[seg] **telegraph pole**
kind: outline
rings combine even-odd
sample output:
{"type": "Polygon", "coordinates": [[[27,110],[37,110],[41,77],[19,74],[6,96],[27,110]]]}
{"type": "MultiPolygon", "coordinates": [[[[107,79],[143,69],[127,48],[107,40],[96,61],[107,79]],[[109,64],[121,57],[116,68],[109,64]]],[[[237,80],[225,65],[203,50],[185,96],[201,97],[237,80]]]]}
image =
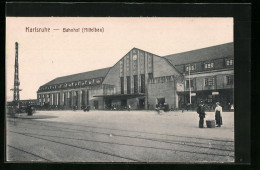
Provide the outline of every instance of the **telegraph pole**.
{"type": "Polygon", "coordinates": [[[19,108],[19,102],[20,98],[19,91],[21,91],[21,89],[19,89],[20,82],[19,79],[19,71],[18,56],[18,44],[19,43],[15,42],[15,65],[14,80],[14,88],[10,90],[13,91],[13,101],[16,106],[17,104],[18,110],[19,108]]]}
{"type": "Polygon", "coordinates": [[[190,63],[188,67],[189,69],[188,68],[189,72],[189,93],[190,105],[191,103],[191,87],[190,74],[190,63]]]}

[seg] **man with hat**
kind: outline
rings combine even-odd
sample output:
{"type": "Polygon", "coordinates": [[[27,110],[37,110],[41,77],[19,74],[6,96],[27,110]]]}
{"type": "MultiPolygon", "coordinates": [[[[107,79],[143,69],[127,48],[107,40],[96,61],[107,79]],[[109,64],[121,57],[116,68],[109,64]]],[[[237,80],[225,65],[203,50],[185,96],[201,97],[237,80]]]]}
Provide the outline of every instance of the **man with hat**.
{"type": "Polygon", "coordinates": [[[205,106],[203,101],[201,100],[199,105],[197,109],[197,113],[198,113],[200,118],[199,123],[199,128],[203,128],[205,115],[206,115],[205,112],[205,106]]]}

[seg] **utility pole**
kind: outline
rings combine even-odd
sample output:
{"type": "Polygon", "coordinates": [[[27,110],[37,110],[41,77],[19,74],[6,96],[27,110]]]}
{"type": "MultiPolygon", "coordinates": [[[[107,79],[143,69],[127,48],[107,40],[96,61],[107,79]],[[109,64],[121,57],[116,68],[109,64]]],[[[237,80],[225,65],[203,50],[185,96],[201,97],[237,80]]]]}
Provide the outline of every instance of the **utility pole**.
{"type": "Polygon", "coordinates": [[[16,106],[17,104],[18,110],[19,108],[19,102],[20,98],[19,91],[21,91],[21,89],[19,89],[20,82],[19,79],[19,71],[18,56],[18,44],[16,41],[15,46],[15,65],[14,80],[14,88],[10,90],[13,91],[14,91],[13,94],[13,101],[16,106]]]}
{"type": "Polygon", "coordinates": [[[191,87],[190,74],[190,63],[188,66],[189,70],[188,68],[189,72],[189,93],[190,105],[191,103],[191,87]]]}

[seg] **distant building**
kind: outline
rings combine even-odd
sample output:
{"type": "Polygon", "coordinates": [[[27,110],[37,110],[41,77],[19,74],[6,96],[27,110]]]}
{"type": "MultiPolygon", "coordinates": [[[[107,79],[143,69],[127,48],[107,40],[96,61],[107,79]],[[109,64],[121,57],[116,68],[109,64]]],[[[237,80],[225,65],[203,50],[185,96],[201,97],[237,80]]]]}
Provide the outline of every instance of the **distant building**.
{"type": "Polygon", "coordinates": [[[228,43],[220,45],[162,57],[136,48],[132,49],[124,56],[112,67],[57,78],[41,86],[37,92],[37,101],[40,106],[57,106],[66,109],[70,109],[77,105],[78,108],[89,105],[93,109],[123,109],[130,105],[132,109],[154,109],[156,105],[168,104],[170,108],[177,109],[181,107],[181,104],[189,102],[190,90],[192,95],[191,100],[194,108],[200,100],[204,100],[209,106],[213,106],[216,101],[220,102],[222,106],[227,107],[233,103],[233,90],[234,86],[233,81],[234,70],[233,68],[234,60],[233,43],[228,43]]]}
{"type": "MultiPolygon", "coordinates": [[[[37,99],[28,99],[26,100],[19,100],[19,106],[36,105],[37,105],[38,101],[37,103],[37,99]]],[[[11,102],[7,102],[7,106],[13,106],[17,105],[17,102],[15,102],[9,101],[11,102]]]]}

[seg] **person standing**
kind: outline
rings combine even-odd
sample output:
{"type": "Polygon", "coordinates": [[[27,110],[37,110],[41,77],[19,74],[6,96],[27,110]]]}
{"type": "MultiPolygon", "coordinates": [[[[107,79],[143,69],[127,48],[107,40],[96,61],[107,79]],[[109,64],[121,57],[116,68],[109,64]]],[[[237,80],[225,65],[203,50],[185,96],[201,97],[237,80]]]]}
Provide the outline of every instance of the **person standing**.
{"type": "Polygon", "coordinates": [[[183,101],[181,105],[182,110],[182,114],[184,112],[185,108],[185,103],[183,101]]]}
{"type": "Polygon", "coordinates": [[[129,103],[128,110],[129,112],[131,109],[131,105],[129,103]]]}
{"type": "Polygon", "coordinates": [[[215,114],[215,118],[217,127],[221,127],[222,123],[222,107],[221,107],[219,102],[216,103],[215,114]]]}
{"type": "Polygon", "coordinates": [[[29,116],[33,115],[32,114],[32,106],[30,105],[28,105],[26,109],[28,117],[29,116]]]}
{"type": "Polygon", "coordinates": [[[204,119],[206,114],[205,113],[205,106],[203,102],[204,101],[200,101],[200,103],[197,109],[197,113],[199,114],[200,121],[199,119],[199,128],[204,128],[204,125],[203,127],[204,123],[204,119]]]}

